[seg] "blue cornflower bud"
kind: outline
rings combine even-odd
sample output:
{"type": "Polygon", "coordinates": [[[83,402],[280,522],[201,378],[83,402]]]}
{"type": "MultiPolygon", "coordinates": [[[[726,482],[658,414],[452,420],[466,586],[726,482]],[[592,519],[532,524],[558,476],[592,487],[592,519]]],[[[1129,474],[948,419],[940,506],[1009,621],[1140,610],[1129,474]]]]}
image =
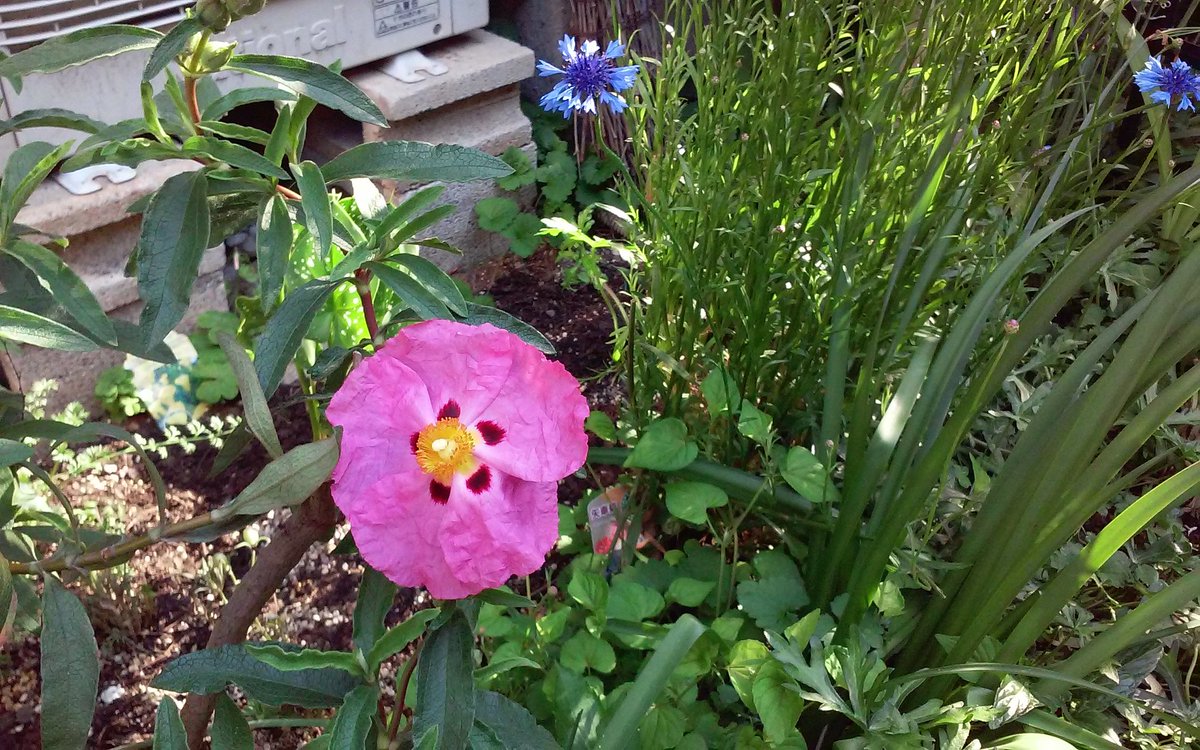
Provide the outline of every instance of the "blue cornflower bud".
{"type": "Polygon", "coordinates": [[[577,50],[575,38],[565,35],[558,45],[566,65],[561,69],[543,60],[538,62],[537,69],[541,76],[564,75],[563,79],[556,83],[553,89],[541,98],[540,104],[546,111],[561,112],[566,119],[573,112],[597,113],[597,101],[607,104],[613,112],[620,113],[628,106],[619,92],[632,87],[639,66],[617,66],[612,62],[625,54],[625,46],[616,41],[610,43],[602,55],[596,41],[586,40],[577,50]]]}

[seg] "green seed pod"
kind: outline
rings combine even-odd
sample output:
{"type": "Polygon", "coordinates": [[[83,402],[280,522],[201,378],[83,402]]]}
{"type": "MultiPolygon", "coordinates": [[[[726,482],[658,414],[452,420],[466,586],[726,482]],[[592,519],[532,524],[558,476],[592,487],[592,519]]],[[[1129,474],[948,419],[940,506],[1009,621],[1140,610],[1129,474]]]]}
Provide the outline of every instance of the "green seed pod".
{"type": "Polygon", "coordinates": [[[224,44],[210,41],[206,47],[201,59],[200,67],[204,72],[211,73],[221,70],[228,63],[234,52],[237,42],[224,44]]]}
{"type": "Polygon", "coordinates": [[[235,20],[257,13],[264,7],[266,0],[226,0],[226,4],[235,20]]]}

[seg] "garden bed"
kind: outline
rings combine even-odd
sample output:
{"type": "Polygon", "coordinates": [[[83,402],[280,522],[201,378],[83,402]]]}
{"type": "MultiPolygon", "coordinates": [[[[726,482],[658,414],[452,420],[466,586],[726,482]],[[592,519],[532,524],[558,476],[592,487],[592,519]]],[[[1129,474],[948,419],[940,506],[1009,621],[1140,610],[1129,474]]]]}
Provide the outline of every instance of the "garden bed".
{"type": "MultiPolygon", "coordinates": [[[[155,711],[162,694],[147,685],[171,658],[203,647],[223,599],[252,563],[253,549],[243,536],[229,535],[208,545],[159,544],[135,557],[124,572],[96,573],[95,587],[77,586],[92,619],[101,651],[100,698],[94,719],[90,748],[109,748],[148,738],[153,733],[155,711]],[[223,553],[229,565],[212,564],[223,553]]],[[[591,288],[564,289],[552,250],[545,249],[526,261],[507,256],[472,270],[468,281],[477,292],[489,294],[498,307],[534,325],[557,347],[559,360],[581,380],[592,408],[614,412],[621,392],[615,378],[604,373],[609,364],[611,323],[607,309],[591,288]]],[[[317,648],[340,649],[350,647],[351,617],[362,567],[357,556],[334,556],[323,548],[311,550],[268,605],[251,637],[284,640],[317,648]]],[[[175,448],[168,459],[157,464],[168,486],[168,506],[173,521],[204,513],[236,495],[256,476],[269,457],[260,444],[252,443],[232,467],[213,478],[207,475],[217,450],[203,444],[190,456],[175,448]]],[[[30,636],[5,644],[0,652],[0,747],[33,747],[39,743],[39,660],[37,640],[30,636]]],[[[154,493],[137,460],[124,454],[102,462],[97,469],[62,486],[75,505],[97,504],[120,509],[119,523],[138,533],[152,526],[156,513],[154,493]]],[[[273,399],[272,408],[284,450],[309,440],[307,417],[294,389],[284,388],[273,399]]],[[[282,729],[258,734],[259,748],[297,748],[311,732],[282,729]]],[[[418,603],[412,590],[403,590],[388,617],[389,626],[401,620],[418,603]]],[[[585,491],[586,483],[571,477],[560,485],[560,500],[573,503],[585,491]]],[[[274,513],[249,527],[261,546],[279,521],[274,513]]],[[[127,426],[134,431],[154,433],[154,424],[143,416],[127,426]]]]}

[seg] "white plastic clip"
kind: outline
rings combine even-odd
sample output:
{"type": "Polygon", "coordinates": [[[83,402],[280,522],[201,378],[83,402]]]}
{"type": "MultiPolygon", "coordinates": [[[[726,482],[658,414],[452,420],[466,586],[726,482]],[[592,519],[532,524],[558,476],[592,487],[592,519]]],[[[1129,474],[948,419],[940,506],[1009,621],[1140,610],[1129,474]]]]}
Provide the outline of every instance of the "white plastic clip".
{"type": "Polygon", "coordinates": [[[56,173],[54,178],[63,188],[74,195],[84,195],[93,193],[101,190],[103,186],[96,178],[103,177],[111,184],[117,184],[126,182],[136,177],[136,170],[126,166],[115,164],[98,164],[73,171],[56,173]]]}
{"type": "Polygon", "coordinates": [[[448,67],[442,63],[430,59],[418,50],[410,50],[397,54],[380,64],[379,69],[404,83],[418,83],[426,79],[417,71],[424,71],[430,75],[439,76],[448,72],[448,67]]]}

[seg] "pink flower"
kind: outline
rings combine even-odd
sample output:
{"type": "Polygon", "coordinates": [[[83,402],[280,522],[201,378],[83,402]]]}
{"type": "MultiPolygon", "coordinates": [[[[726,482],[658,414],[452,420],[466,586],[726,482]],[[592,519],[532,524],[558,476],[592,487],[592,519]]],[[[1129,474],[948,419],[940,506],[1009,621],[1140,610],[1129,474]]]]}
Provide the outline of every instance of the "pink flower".
{"type": "Polygon", "coordinates": [[[425,586],[435,598],[460,599],[538,569],[557,538],[557,481],[578,469],[586,458],[587,439],[582,425],[589,409],[576,381],[563,367],[508,332],[486,324],[477,326],[438,320],[408,326],[352,371],[327,407],[329,422],[342,428],[341,456],[333,474],[332,496],[349,521],[359,551],[370,564],[400,586],[425,586]]]}

